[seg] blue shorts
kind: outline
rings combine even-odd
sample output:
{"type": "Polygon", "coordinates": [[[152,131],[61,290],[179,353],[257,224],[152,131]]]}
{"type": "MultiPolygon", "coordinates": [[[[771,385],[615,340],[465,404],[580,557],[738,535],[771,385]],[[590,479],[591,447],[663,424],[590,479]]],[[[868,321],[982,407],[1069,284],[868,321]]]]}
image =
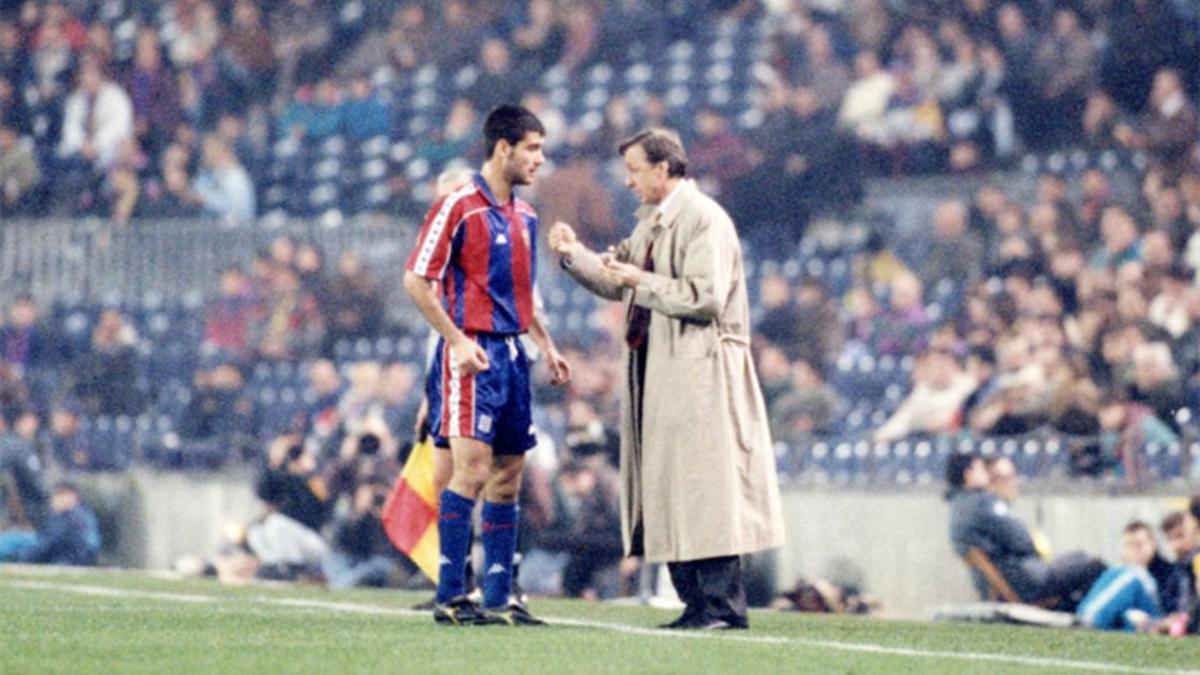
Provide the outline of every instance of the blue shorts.
{"type": "Polygon", "coordinates": [[[471,438],[489,444],[496,455],[520,455],[536,446],[535,429],[532,420],[530,378],[530,362],[518,336],[477,334],[472,336],[488,355],[490,366],[488,370],[472,375],[460,374],[452,363],[449,350],[443,338],[438,340],[426,387],[430,413],[430,428],[434,431],[435,445],[447,448],[449,439],[455,437],[471,438]]]}

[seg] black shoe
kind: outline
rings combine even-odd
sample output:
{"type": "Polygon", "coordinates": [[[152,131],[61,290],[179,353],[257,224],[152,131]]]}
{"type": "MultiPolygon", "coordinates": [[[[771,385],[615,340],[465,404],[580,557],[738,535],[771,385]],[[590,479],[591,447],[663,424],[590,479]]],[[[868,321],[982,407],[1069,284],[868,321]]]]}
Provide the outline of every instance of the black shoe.
{"type": "Polygon", "coordinates": [[[718,619],[712,619],[700,625],[692,626],[691,629],[704,630],[749,630],[748,622],[744,621],[733,621],[718,619]]]}
{"type": "Polygon", "coordinates": [[[699,617],[698,613],[693,611],[688,607],[681,615],[671,622],[657,626],[660,629],[665,629],[672,630],[692,627],[699,617]]]}
{"type": "Polygon", "coordinates": [[[516,602],[512,602],[505,609],[487,609],[483,610],[485,614],[495,619],[497,623],[503,623],[507,625],[518,626],[546,626],[546,622],[535,617],[521,604],[516,602]]]}
{"type": "Polygon", "coordinates": [[[472,625],[490,625],[504,623],[501,620],[482,610],[465,596],[457,596],[444,605],[436,603],[433,609],[433,616],[436,623],[447,625],[461,626],[472,625]]]}

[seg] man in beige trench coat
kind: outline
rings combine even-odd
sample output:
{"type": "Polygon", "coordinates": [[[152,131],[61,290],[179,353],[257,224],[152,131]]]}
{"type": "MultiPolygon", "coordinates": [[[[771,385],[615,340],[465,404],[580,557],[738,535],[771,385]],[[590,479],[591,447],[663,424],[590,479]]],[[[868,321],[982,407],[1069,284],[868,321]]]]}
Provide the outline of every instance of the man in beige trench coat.
{"type": "Polygon", "coordinates": [[[783,545],[783,527],[773,452],[766,413],[749,346],[749,310],[740,245],[734,225],[724,209],[686,178],[686,155],[677,135],[669,130],[647,130],[620,145],[627,172],[626,184],[642,200],[634,232],[604,255],[582,246],[569,224],[555,223],[550,232],[550,247],[562,256],[563,267],[581,284],[603,298],[623,301],[626,311],[625,385],[622,392],[621,477],[622,531],[626,555],[643,555],[648,562],[667,562],[675,588],[688,607],[668,628],[747,628],[748,624],[739,555],[783,545]]]}

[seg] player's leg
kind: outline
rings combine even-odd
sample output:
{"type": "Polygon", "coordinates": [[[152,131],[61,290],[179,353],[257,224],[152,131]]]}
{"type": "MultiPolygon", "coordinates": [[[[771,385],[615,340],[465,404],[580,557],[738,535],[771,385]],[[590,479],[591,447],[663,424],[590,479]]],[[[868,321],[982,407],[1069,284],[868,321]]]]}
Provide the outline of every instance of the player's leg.
{"type": "Polygon", "coordinates": [[[496,609],[508,607],[511,588],[513,559],[516,551],[519,510],[517,503],[526,458],[522,455],[496,455],[493,462],[493,469],[484,490],[484,501],[482,513],[482,538],[484,549],[484,573],[481,585],[484,593],[484,608],[496,609]]]}
{"type": "Polygon", "coordinates": [[[447,488],[442,492],[439,511],[439,530],[441,557],[437,603],[444,604],[457,597],[465,594],[465,566],[470,546],[472,517],[476,501],[488,479],[492,460],[492,449],[490,445],[476,439],[457,437],[450,439],[453,471],[447,488]]]}
{"type": "Polygon", "coordinates": [[[545,623],[529,615],[525,607],[511,601],[514,558],[516,554],[519,517],[518,501],[525,464],[525,453],[536,445],[532,419],[528,361],[517,339],[506,339],[504,352],[492,356],[492,368],[502,375],[504,404],[497,419],[492,471],[484,488],[484,502],[482,514],[482,540],[485,554],[482,586],[484,593],[484,608],[510,624],[539,625],[545,623]]]}

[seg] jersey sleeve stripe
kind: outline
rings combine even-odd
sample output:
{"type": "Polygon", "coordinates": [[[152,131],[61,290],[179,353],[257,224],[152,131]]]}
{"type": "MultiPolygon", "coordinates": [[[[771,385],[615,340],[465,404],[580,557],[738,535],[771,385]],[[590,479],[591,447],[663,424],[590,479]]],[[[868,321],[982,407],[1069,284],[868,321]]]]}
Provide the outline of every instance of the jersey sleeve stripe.
{"type": "MultiPolygon", "coordinates": [[[[423,234],[417,244],[419,252],[412,268],[413,273],[423,276],[427,276],[432,262],[440,249],[449,249],[448,243],[449,237],[445,236],[445,230],[456,207],[464,199],[476,191],[474,184],[470,184],[451,194],[443,203],[441,208],[434,217],[429,227],[423,234]]],[[[445,263],[438,268],[444,271],[445,263]]]]}

